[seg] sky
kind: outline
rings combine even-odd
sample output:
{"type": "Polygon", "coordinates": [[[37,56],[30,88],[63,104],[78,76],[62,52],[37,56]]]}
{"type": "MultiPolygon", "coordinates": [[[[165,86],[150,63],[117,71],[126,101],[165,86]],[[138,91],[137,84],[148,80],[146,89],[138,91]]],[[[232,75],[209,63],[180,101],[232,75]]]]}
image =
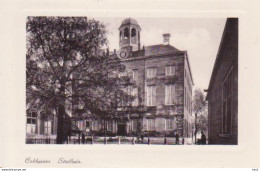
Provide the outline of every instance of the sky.
{"type": "MultiPolygon", "coordinates": [[[[141,40],[141,47],[163,43],[163,33],[170,33],[171,36],[169,44],[180,50],[186,50],[188,53],[189,60],[191,68],[193,80],[194,80],[194,89],[200,88],[202,90],[207,89],[208,87],[214,64],[223,32],[226,20],[226,18],[158,18],[135,18],[142,30],[140,34],[141,40]]],[[[119,33],[118,29],[120,25],[124,18],[94,18],[104,23],[107,27],[108,33],[107,37],[109,42],[108,46],[111,52],[114,49],[119,49],[119,33]]]]}

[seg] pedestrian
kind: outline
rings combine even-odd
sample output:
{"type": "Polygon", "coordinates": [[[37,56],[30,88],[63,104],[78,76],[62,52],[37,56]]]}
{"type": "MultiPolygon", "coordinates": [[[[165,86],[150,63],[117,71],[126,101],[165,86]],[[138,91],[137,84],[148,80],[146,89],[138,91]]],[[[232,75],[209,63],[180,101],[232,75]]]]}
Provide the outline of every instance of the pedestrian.
{"type": "Polygon", "coordinates": [[[86,134],[82,133],[82,143],[85,144],[85,135],[86,134]]]}
{"type": "Polygon", "coordinates": [[[141,140],[143,144],[144,137],[143,132],[141,135],[141,140]]]}
{"type": "Polygon", "coordinates": [[[179,134],[177,132],[176,137],[176,144],[179,144],[179,134]]]}
{"type": "Polygon", "coordinates": [[[201,131],[201,144],[204,144],[205,146],[206,142],[206,137],[203,131],[201,131]]]}

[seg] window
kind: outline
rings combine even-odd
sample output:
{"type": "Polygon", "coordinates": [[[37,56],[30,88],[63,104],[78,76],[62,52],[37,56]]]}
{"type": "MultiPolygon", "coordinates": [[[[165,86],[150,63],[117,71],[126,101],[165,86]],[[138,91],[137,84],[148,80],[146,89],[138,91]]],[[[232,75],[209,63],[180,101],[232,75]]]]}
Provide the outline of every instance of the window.
{"type": "Polygon", "coordinates": [[[226,77],[223,82],[222,88],[223,94],[223,134],[230,134],[231,132],[231,127],[232,111],[233,93],[232,93],[234,81],[232,67],[231,69],[226,77]]]}
{"type": "Polygon", "coordinates": [[[171,65],[173,66],[166,66],[166,68],[164,69],[166,69],[165,73],[167,74],[165,75],[175,75],[175,66],[171,65]]]}
{"type": "Polygon", "coordinates": [[[152,68],[148,68],[147,71],[147,78],[151,78],[156,77],[156,68],[154,67],[152,68]]]}
{"type": "Polygon", "coordinates": [[[50,135],[52,132],[52,125],[51,121],[44,121],[44,134],[50,135]]]}
{"type": "Polygon", "coordinates": [[[83,131],[84,130],[86,125],[84,120],[79,120],[78,122],[77,120],[77,125],[80,130],[83,131]]]}
{"type": "Polygon", "coordinates": [[[168,84],[170,85],[166,85],[165,88],[165,103],[166,105],[170,105],[174,104],[175,98],[176,98],[175,93],[175,85],[173,84],[168,84]]]}
{"type": "Polygon", "coordinates": [[[137,29],[133,28],[131,30],[131,37],[135,37],[136,35],[136,30],[137,29]]]}
{"type": "Polygon", "coordinates": [[[129,36],[129,32],[128,28],[125,28],[124,31],[124,39],[128,38],[129,36]]]}
{"type": "Polygon", "coordinates": [[[136,80],[134,81],[138,80],[138,71],[139,70],[135,69],[133,71],[132,69],[132,74],[133,80],[136,80]]]}
{"type": "Polygon", "coordinates": [[[154,86],[147,86],[147,106],[155,106],[156,96],[156,87],[154,86]]]}
{"type": "Polygon", "coordinates": [[[96,121],[92,121],[92,130],[97,131],[99,130],[99,124],[98,120],[94,120],[96,121]]]}
{"type": "Polygon", "coordinates": [[[138,121],[136,120],[132,120],[132,131],[137,131],[138,123],[138,121]]]}
{"type": "Polygon", "coordinates": [[[168,118],[170,119],[166,119],[166,130],[170,130],[174,129],[174,119],[168,118]]]}
{"type": "Polygon", "coordinates": [[[153,119],[147,119],[147,129],[148,131],[155,130],[155,120],[153,119]]]}
{"type": "Polygon", "coordinates": [[[36,133],[36,112],[28,112],[27,115],[27,122],[26,129],[27,133],[36,133]]]}
{"type": "Polygon", "coordinates": [[[132,88],[131,89],[131,95],[135,97],[135,98],[132,102],[132,106],[138,106],[138,88],[136,87],[132,88]]]}
{"type": "Polygon", "coordinates": [[[107,121],[107,131],[112,131],[113,129],[113,123],[110,119],[110,121],[107,121]]]}

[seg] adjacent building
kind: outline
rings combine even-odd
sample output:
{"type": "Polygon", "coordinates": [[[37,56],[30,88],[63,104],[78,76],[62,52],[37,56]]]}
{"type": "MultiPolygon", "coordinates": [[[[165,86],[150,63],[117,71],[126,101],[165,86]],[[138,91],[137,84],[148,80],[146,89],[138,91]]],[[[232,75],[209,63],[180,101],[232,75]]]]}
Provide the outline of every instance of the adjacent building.
{"type": "Polygon", "coordinates": [[[238,144],[238,18],[228,18],[225,27],[220,45],[214,66],[212,74],[207,92],[206,100],[208,101],[208,122],[209,127],[208,134],[209,144],[238,144]]]}

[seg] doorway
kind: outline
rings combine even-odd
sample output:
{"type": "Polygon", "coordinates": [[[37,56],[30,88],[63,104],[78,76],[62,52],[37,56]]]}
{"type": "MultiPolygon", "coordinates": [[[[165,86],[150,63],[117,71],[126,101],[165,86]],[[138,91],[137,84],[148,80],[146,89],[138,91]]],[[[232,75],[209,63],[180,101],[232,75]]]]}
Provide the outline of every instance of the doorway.
{"type": "Polygon", "coordinates": [[[118,123],[118,129],[117,134],[120,136],[126,136],[126,124],[124,123],[118,123]]]}

